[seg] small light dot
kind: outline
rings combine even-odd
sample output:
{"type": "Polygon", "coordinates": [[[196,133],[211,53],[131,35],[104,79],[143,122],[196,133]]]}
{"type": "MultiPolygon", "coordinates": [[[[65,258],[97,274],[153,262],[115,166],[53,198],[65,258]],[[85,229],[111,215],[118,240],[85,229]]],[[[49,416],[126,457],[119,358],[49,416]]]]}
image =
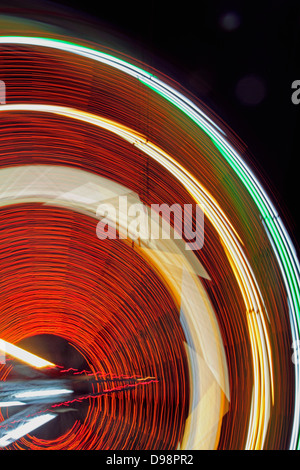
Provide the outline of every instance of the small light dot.
{"type": "Polygon", "coordinates": [[[257,76],[253,75],[247,75],[239,80],[236,86],[236,95],[239,101],[243,104],[249,106],[255,106],[261,103],[265,97],[266,93],[266,88],[263,79],[257,76]]]}
{"type": "Polygon", "coordinates": [[[239,28],[241,21],[240,15],[236,12],[227,12],[221,16],[219,23],[222,28],[227,31],[233,31],[239,28]]]}

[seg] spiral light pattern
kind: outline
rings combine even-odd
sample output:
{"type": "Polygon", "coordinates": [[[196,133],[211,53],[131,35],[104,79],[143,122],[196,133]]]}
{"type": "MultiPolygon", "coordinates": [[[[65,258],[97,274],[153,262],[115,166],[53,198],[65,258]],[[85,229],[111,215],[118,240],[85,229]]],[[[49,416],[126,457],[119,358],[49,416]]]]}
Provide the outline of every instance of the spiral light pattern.
{"type": "MultiPolygon", "coordinates": [[[[88,449],[254,449],[297,448],[299,432],[299,368],[291,359],[291,343],[299,338],[299,265],[293,245],[273,204],[247,162],[246,152],[225,127],[204,106],[189,98],[179,85],[138,63],[110,51],[101,52],[98,45],[71,42],[67,37],[52,36],[48,31],[43,38],[32,31],[26,35],[0,37],[1,71],[6,87],[6,103],[0,106],[1,136],[0,140],[1,264],[1,338],[15,344],[39,335],[53,335],[65,339],[79,352],[92,374],[114,378],[114,383],[97,384],[97,398],[90,397],[81,409],[81,415],[55,440],[27,436],[11,446],[15,448],[88,449]],[[203,248],[193,252],[185,250],[185,241],[163,240],[147,243],[128,240],[99,240],[96,235],[97,207],[100,200],[114,202],[122,194],[148,207],[152,204],[202,204],[205,216],[205,235],[203,248]]],[[[8,364],[1,368],[1,380],[9,379],[8,364]]]]}

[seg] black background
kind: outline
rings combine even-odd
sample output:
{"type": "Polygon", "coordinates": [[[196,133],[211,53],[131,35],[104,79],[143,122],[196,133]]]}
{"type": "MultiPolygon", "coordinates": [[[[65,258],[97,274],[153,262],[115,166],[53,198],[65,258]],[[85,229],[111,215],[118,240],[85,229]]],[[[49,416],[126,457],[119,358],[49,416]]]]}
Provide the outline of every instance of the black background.
{"type": "MultiPolygon", "coordinates": [[[[299,166],[298,126],[300,122],[300,105],[293,105],[291,83],[300,78],[299,64],[300,60],[300,1],[289,0],[233,1],[229,0],[157,1],[83,0],[79,2],[71,1],[60,1],[44,2],[48,9],[57,9],[57,13],[70,23],[81,22],[82,28],[81,36],[92,40],[93,31],[98,31],[97,39],[115,42],[118,48],[168,75],[202,100],[226,122],[246,145],[250,152],[255,171],[264,182],[288,228],[294,242],[299,251],[300,215],[298,208],[299,166]],[[249,75],[258,77],[264,85],[264,98],[255,105],[246,104],[237,93],[238,81],[249,75]],[[239,21],[238,27],[227,31],[222,24],[222,18],[231,11],[239,21]],[[87,31],[84,26],[85,21],[93,26],[94,30],[87,31]]],[[[26,1],[27,18],[42,2],[35,3],[26,1]]],[[[25,3],[18,1],[19,8],[25,3]]]]}

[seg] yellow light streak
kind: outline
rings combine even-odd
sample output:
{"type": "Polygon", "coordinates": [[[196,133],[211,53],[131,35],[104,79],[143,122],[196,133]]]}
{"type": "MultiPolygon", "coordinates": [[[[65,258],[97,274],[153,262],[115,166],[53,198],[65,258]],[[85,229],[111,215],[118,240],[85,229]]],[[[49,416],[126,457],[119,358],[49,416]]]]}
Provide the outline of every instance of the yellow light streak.
{"type": "Polygon", "coordinates": [[[23,349],[8,342],[0,338],[0,350],[9,355],[33,367],[38,368],[51,367],[55,367],[55,364],[52,363],[23,349]]]}

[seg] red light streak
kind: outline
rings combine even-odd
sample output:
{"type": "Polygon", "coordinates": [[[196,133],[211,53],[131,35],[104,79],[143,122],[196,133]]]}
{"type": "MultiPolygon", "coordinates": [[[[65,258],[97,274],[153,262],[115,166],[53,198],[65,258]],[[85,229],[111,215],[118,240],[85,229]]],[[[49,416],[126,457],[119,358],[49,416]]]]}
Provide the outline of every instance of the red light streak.
{"type": "MultiPolygon", "coordinates": [[[[96,399],[103,395],[110,393],[128,390],[139,385],[148,385],[152,383],[158,383],[158,380],[148,380],[150,381],[145,380],[144,382],[140,382],[136,384],[128,384],[121,386],[116,387],[102,390],[102,392],[95,394],[88,394],[81,397],[70,400],[55,404],[53,404],[50,408],[31,414],[24,416],[27,418],[33,417],[39,414],[53,411],[53,409],[64,406],[68,406],[73,403],[80,403],[85,400],[92,399],[96,399]]],[[[7,428],[19,422],[24,421],[21,419],[11,421],[9,425],[0,425],[0,428],[7,428]]]]}
{"type": "MultiPolygon", "coordinates": [[[[80,370],[73,368],[69,368],[67,369],[63,369],[58,372],[65,374],[69,372],[73,372],[73,375],[84,375],[89,376],[106,378],[106,380],[126,380],[130,379],[141,380],[145,380],[144,378],[139,376],[133,375],[126,375],[124,374],[120,375],[105,373],[101,371],[93,372],[86,370],[80,370]]],[[[147,377],[147,379],[155,379],[155,377],[147,377]]]]}

